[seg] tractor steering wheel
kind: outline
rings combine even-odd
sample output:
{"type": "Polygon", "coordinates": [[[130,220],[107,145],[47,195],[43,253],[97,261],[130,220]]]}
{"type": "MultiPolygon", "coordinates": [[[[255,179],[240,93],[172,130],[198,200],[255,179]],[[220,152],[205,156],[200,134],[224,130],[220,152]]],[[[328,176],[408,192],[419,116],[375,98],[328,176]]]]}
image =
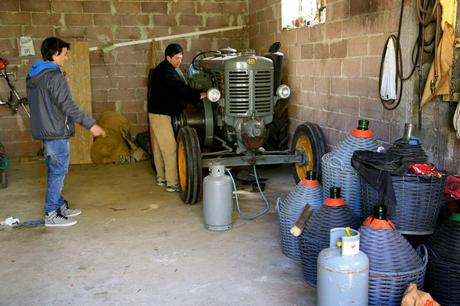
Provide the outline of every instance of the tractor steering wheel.
{"type": "Polygon", "coordinates": [[[202,57],[206,54],[210,53],[214,54],[218,54],[222,53],[220,51],[208,50],[209,51],[204,51],[197,54],[192,60],[191,64],[194,69],[199,70],[201,70],[195,65],[195,61],[200,57],[202,57]]]}

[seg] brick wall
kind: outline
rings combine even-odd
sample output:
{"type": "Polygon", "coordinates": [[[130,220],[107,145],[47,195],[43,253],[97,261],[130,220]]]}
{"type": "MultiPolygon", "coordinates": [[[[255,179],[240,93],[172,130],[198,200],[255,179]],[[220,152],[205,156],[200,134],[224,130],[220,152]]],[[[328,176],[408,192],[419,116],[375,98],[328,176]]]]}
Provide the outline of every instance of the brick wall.
{"type": "MultiPolygon", "coordinates": [[[[8,58],[11,62],[10,70],[18,76],[15,84],[21,95],[25,96],[25,77],[32,62],[40,57],[19,58],[16,39],[20,36],[30,36],[34,39],[35,50],[38,55],[42,39],[50,36],[57,36],[66,40],[76,40],[87,41],[90,46],[100,47],[113,43],[164,36],[238,25],[246,25],[248,21],[248,0],[209,0],[205,1],[187,0],[168,1],[164,0],[96,0],[92,1],[76,0],[1,0],[0,9],[0,57],[8,58]]],[[[90,52],[93,115],[97,117],[103,111],[111,110],[120,112],[130,120],[132,135],[146,129],[146,98],[147,76],[152,60],[151,43],[119,48],[109,53],[90,52]]],[[[17,115],[12,115],[6,106],[0,106],[0,140],[5,146],[10,156],[34,156],[40,148],[41,144],[31,139],[29,121],[21,110],[17,115]]],[[[237,30],[157,43],[158,56],[163,60],[163,50],[168,43],[179,42],[186,51],[184,63],[188,64],[196,53],[200,51],[230,46],[239,49],[247,48],[249,40],[247,30],[237,30]]],[[[7,93],[7,88],[4,81],[0,79],[0,97],[5,100],[7,93]]]]}
{"type": "MultiPolygon", "coordinates": [[[[15,84],[21,94],[25,95],[25,77],[32,61],[40,58],[18,58],[16,38],[23,35],[32,36],[37,54],[42,40],[52,34],[68,40],[85,40],[92,46],[100,47],[113,43],[142,39],[228,26],[249,24],[249,31],[234,31],[176,40],[186,48],[185,63],[190,63],[191,59],[198,51],[228,46],[240,49],[250,47],[263,55],[273,41],[281,41],[285,55],[284,80],[293,88],[290,101],[291,133],[303,120],[319,123],[326,134],[328,144],[333,145],[347,135],[356,125],[358,118],[368,118],[378,138],[385,145],[401,136],[405,121],[417,123],[415,103],[418,89],[416,80],[407,83],[401,105],[394,111],[385,111],[378,98],[378,78],[380,59],[384,43],[389,34],[397,32],[397,21],[399,17],[400,0],[376,1],[352,0],[328,0],[326,23],[318,26],[280,32],[281,0],[177,0],[173,1],[111,0],[86,1],[82,0],[2,0],[0,7],[0,56],[11,60],[10,70],[18,75],[15,84]]],[[[120,48],[108,53],[92,52],[90,56],[93,108],[95,116],[106,110],[119,111],[129,119],[133,134],[146,129],[146,77],[152,58],[150,43],[120,48]]],[[[460,143],[453,134],[451,120],[453,107],[446,103],[431,103],[424,109],[423,128],[420,134],[433,161],[450,170],[460,172],[460,143]]],[[[11,156],[34,156],[41,146],[31,139],[28,119],[21,110],[13,116],[5,106],[0,106],[0,139],[11,156]]],[[[416,34],[415,16],[410,16],[404,20],[404,34],[409,42],[416,34]]],[[[0,79],[0,98],[6,99],[6,87],[0,79]]],[[[171,40],[158,45],[159,57],[164,48],[171,40]]],[[[411,10],[416,0],[406,1],[407,11],[411,10]]],[[[408,42],[405,51],[410,48],[408,42]]]]}
{"type": "MultiPolygon", "coordinates": [[[[378,81],[379,70],[383,47],[388,35],[397,33],[401,0],[378,1],[374,0],[327,0],[326,23],[309,28],[302,28],[285,31],[280,30],[281,0],[249,0],[249,31],[250,47],[261,53],[274,41],[280,41],[282,45],[281,51],[285,54],[284,79],[291,87],[293,93],[289,99],[290,129],[292,134],[297,125],[305,121],[317,122],[322,128],[326,136],[328,144],[332,146],[345,137],[357,124],[359,117],[370,120],[370,127],[383,145],[387,145],[402,135],[404,123],[409,122],[417,123],[416,118],[417,85],[418,77],[406,82],[403,98],[399,107],[393,111],[385,110],[379,100],[378,81]]],[[[452,171],[460,172],[460,140],[455,140],[448,118],[451,113],[446,102],[438,102],[428,106],[424,111],[424,126],[419,135],[425,142],[425,147],[433,162],[452,171]]],[[[413,1],[405,1],[405,11],[402,35],[404,52],[409,52],[417,33],[417,23],[413,1]]],[[[411,55],[402,58],[407,62],[411,55]]]]}

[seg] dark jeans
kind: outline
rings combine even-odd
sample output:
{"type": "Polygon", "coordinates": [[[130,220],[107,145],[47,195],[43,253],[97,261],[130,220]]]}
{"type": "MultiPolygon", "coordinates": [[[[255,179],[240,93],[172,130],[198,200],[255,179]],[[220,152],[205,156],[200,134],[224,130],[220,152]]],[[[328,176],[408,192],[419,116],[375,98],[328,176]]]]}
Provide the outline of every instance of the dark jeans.
{"type": "Polygon", "coordinates": [[[45,203],[45,212],[48,213],[53,211],[57,211],[64,202],[62,192],[65,176],[67,174],[69,165],[69,153],[70,155],[69,139],[58,139],[54,140],[43,140],[45,160],[48,172],[47,189],[45,203]]]}

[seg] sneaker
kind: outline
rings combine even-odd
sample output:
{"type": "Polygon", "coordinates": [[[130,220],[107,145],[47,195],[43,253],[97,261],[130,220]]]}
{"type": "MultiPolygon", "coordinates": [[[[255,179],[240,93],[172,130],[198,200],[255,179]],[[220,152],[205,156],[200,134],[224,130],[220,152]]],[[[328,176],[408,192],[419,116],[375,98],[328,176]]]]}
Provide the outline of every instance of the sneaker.
{"type": "Polygon", "coordinates": [[[65,200],[64,199],[64,204],[61,205],[59,211],[62,216],[67,217],[73,217],[77,216],[81,214],[81,210],[79,209],[75,209],[69,208],[69,205],[67,201],[65,200]]]}
{"type": "Polygon", "coordinates": [[[157,179],[157,183],[155,183],[159,186],[165,186],[166,185],[166,181],[161,179],[157,179]]]}
{"type": "Polygon", "coordinates": [[[62,215],[56,211],[51,211],[53,212],[46,213],[45,216],[45,226],[54,227],[60,227],[71,226],[77,223],[77,221],[71,218],[68,218],[62,215]]]}
{"type": "Polygon", "coordinates": [[[178,186],[177,184],[175,185],[167,186],[166,191],[171,192],[179,192],[180,190],[179,184],[178,186]]]}

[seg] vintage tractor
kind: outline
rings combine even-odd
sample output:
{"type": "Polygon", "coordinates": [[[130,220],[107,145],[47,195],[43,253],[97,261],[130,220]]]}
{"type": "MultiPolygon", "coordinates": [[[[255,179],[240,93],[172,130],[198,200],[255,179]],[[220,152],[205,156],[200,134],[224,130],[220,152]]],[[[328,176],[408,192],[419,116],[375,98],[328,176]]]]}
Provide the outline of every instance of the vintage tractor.
{"type": "Polygon", "coordinates": [[[252,165],[282,164],[289,163],[294,164],[294,177],[297,182],[306,175],[307,170],[313,170],[320,174],[320,160],[326,149],[323,133],[317,124],[305,122],[296,129],[291,146],[288,146],[288,123],[286,98],[291,94],[288,86],[281,84],[281,69],[283,54],[278,51],[281,44],[275,42],[265,56],[258,56],[251,50],[242,52],[229,48],[213,51],[201,52],[194,57],[188,72],[188,81],[191,86],[198,89],[208,89],[208,96],[196,107],[189,107],[178,117],[173,119],[173,125],[176,132],[178,145],[177,156],[181,199],[188,204],[194,204],[199,200],[202,190],[203,169],[218,164],[230,167],[252,165]]]}

